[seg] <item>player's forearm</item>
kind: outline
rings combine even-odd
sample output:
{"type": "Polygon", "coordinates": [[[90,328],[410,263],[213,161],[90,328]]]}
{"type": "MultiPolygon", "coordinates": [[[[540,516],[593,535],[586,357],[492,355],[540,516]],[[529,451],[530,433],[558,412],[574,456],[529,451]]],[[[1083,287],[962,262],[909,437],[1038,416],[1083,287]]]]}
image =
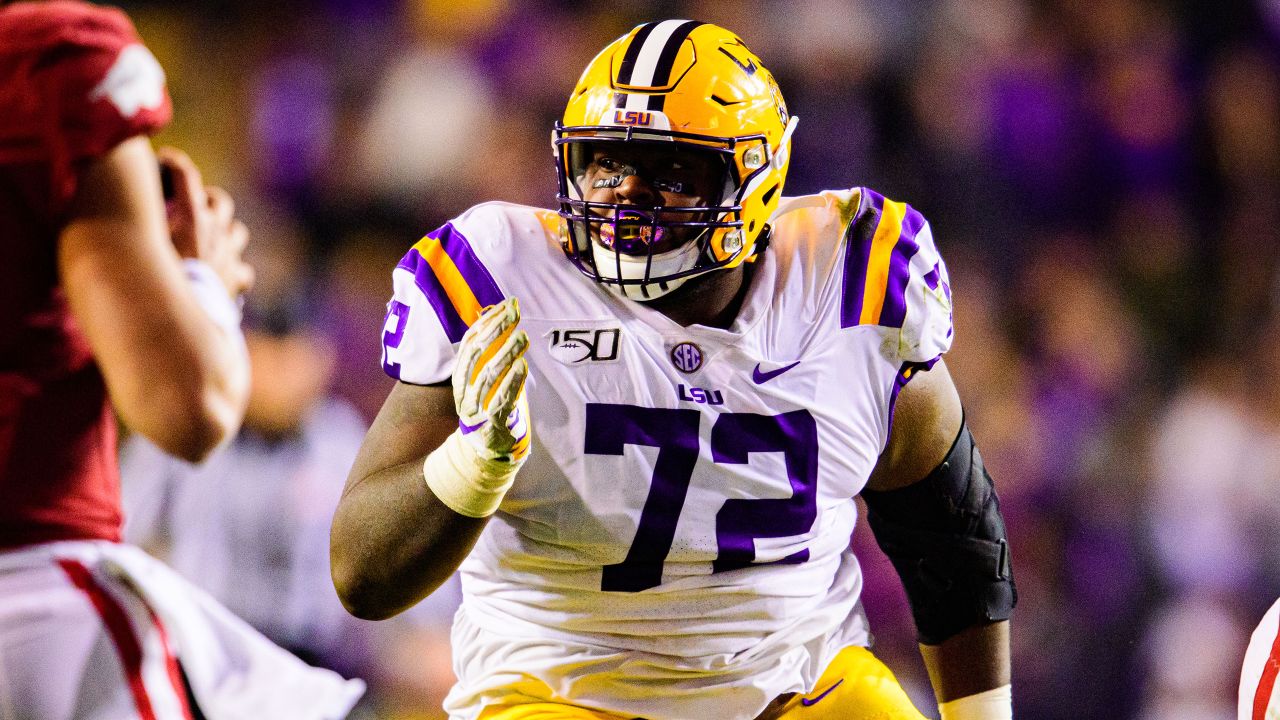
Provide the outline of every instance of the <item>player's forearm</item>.
{"type": "Polygon", "coordinates": [[[458,368],[450,384],[419,386],[397,382],[370,428],[356,459],[334,519],[331,536],[331,565],[334,584],[343,603],[352,614],[365,619],[383,619],[408,608],[444,582],[463,561],[513,482],[529,451],[528,409],[523,390],[528,367],[522,357],[529,339],[519,327],[518,303],[512,297],[484,311],[464,335],[458,351],[458,368]]]}
{"type": "Polygon", "coordinates": [[[936,645],[919,645],[938,701],[943,703],[1010,684],[1009,621],[1001,621],[969,628],[936,645]]]}
{"type": "Polygon", "coordinates": [[[203,312],[184,312],[181,325],[174,323],[172,328],[183,333],[184,352],[190,353],[194,362],[187,366],[188,372],[197,367],[200,372],[194,373],[199,401],[195,406],[207,431],[207,439],[195,450],[205,456],[218,445],[235,435],[239,429],[248,403],[250,387],[250,363],[240,325],[241,316],[238,305],[208,267],[197,261],[184,261],[184,268],[195,303],[203,312]]]}
{"type": "Polygon", "coordinates": [[[437,500],[425,483],[420,462],[411,462],[375,472],[351,485],[335,512],[331,534],[331,571],[335,588],[346,609],[356,617],[372,620],[386,619],[414,605],[446,581],[470,551],[488,520],[460,516],[437,500]]]}
{"type": "Polygon", "coordinates": [[[198,461],[239,428],[248,395],[248,364],[239,330],[240,312],[220,278],[182,265],[169,240],[155,157],[145,136],[125,141],[82,171],[78,191],[58,245],[58,270],[71,311],[85,335],[104,376],[115,409],[130,428],[148,437],[168,452],[191,461],[198,461]]]}

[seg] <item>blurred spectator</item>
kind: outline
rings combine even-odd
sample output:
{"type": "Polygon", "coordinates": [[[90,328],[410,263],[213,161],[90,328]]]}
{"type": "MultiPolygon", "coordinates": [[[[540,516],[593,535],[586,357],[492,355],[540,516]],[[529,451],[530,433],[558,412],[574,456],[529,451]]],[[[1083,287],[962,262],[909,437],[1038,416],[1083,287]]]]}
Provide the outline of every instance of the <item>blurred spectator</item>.
{"type": "Polygon", "coordinates": [[[1232,606],[1209,597],[1191,596],[1169,604],[1156,613],[1146,640],[1147,665],[1145,671],[1149,690],[1142,709],[1137,716],[1138,720],[1237,720],[1237,692],[1241,665],[1250,629],[1232,606]]]}
{"type": "Polygon", "coordinates": [[[438,0],[422,0],[411,5],[410,20],[419,33],[399,55],[391,60],[363,115],[361,131],[355,147],[353,172],[343,188],[347,193],[391,199],[408,208],[433,201],[452,206],[483,191],[471,166],[491,161],[482,149],[495,146],[494,122],[499,113],[493,87],[468,49],[499,16],[501,2],[494,0],[449,3],[438,0]]]}
{"type": "Polygon", "coordinates": [[[334,390],[337,395],[354,404],[366,420],[371,420],[380,408],[392,381],[385,374],[378,363],[369,361],[371,354],[376,360],[388,299],[384,276],[386,267],[393,267],[414,239],[426,233],[407,221],[373,211],[366,215],[367,223],[363,226],[354,227],[341,234],[334,248],[327,258],[317,289],[318,315],[324,318],[326,332],[333,341],[336,352],[337,375],[343,379],[334,390]]]}
{"type": "Polygon", "coordinates": [[[1092,180],[1111,194],[1124,195],[1133,192],[1191,190],[1190,94],[1182,76],[1182,47],[1168,14],[1160,7],[1145,8],[1132,0],[1109,0],[1102,5],[1115,7],[1117,15],[1125,18],[1106,28],[1099,26],[1093,40],[1101,54],[1092,64],[1086,101],[1092,104],[1097,120],[1099,162],[1092,180]]]}
{"type": "Polygon", "coordinates": [[[252,91],[250,128],[256,174],[263,187],[278,196],[302,204],[307,200],[298,195],[317,190],[318,179],[334,152],[333,145],[336,140],[336,90],[331,71],[320,58],[302,51],[273,58],[263,67],[252,91]]]}
{"type": "Polygon", "coordinates": [[[1206,110],[1211,135],[1214,164],[1229,192],[1258,192],[1267,187],[1273,187],[1280,175],[1280,82],[1275,61],[1257,48],[1237,47],[1224,52],[1215,62],[1206,81],[1206,110]]]}
{"type": "Polygon", "coordinates": [[[197,467],[168,457],[139,436],[129,439],[122,452],[123,489],[127,516],[126,537],[161,557],[263,633],[308,662],[367,680],[371,690],[360,706],[369,717],[407,716],[432,717],[452,681],[447,638],[458,589],[448,587],[402,621],[385,628],[351,618],[338,601],[329,577],[327,528],[366,424],[352,406],[328,395],[334,362],[333,349],[323,337],[300,328],[271,327],[270,331],[248,331],[247,338],[255,378],[244,428],[233,442],[197,467]]]}
{"type": "Polygon", "coordinates": [[[1201,310],[1209,300],[1210,290],[1201,278],[1207,259],[1195,235],[1195,214],[1178,195],[1165,191],[1126,196],[1118,206],[1122,209],[1114,214],[1107,235],[1107,244],[1114,249],[1117,266],[1116,282],[1128,308],[1132,311],[1148,344],[1146,354],[1153,359],[1148,368],[1164,391],[1182,379],[1187,361],[1204,349],[1209,336],[1209,320],[1201,310]]]}
{"type": "Polygon", "coordinates": [[[1202,590],[1227,595],[1245,593],[1254,588],[1275,587],[1280,581],[1272,551],[1280,524],[1280,424],[1279,406],[1270,386],[1279,381],[1275,351],[1278,343],[1271,329],[1264,352],[1255,352],[1251,365],[1260,384],[1246,383],[1239,373],[1240,359],[1222,356],[1208,362],[1197,379],[1176,394],[1166,414],[1152,450],[1153,471],[1149,525],[1160,568],[1176,592],[1202,590]]]}
{"type": "MultiPolygon", "coordinates": [[[[1052,228],[1088,229],[1095,218],[1088,211],[1095,198],[1090,131],[1092,123],[1085,110],[1079,64],[1058,29],[1042,19],[1028,26],[1028,32],[1014,45],[1012,54],[992,74],[990,96],[991,133],[983,153],[995,167],[1002,189],[1016,205],[1012,215],[986,218],[982,223],[997,227],[1010,222],[1020,231],[1027,223],[1052,228]]],[[[1020,232],[1014,240],[1018,245],[991,250],[1013,252],[1025,261],[1036,249],[1019,245],[1027,239],[1020,232]]],[[[975,102],[972,93],[958,97],[963,106],[975,102]]]]}
{"type": "Polygon", "coordinates": [[[1204,362],[1198,375],[1174,396],[1152,451],[1153,469],[1149,526],[1157,560],[1172,594],[1156,614],[1147,637],[1158,644],[1148,658],[1154,681],[1147,699],[1150,717],[1234,717],[1237,670],[1251,628],[1245,618],[1260,617],[1267,607],[1267,597],[1280,583],[1280,563],[1274,551],[1280,530],[1280,407],[1280,324],[1273,319],[1255,327],[1241,353],[1219,354],[1204,362]],[[1175,622],[1182,628],[1187,612],[1196,624],[1212,626],[1196,636],[1215,639],[1196,654],[1168,653],[1161,638],[1175,622]],[[1247,377],[1240,373],[1241,366],[1251,369],[1247,377]]]}

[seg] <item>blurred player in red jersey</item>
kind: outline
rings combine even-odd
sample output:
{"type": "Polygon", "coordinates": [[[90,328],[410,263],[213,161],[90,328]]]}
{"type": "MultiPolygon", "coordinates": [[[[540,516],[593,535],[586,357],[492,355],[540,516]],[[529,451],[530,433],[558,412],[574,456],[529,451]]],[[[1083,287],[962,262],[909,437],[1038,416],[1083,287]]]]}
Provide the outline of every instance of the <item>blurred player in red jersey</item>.
{"type": "Polygon", "coordinates": [[[0,239],[0,718],[157,718],[226,717],[235,707],[242,717],[337,717],[350,707],[361,687],[298,664],[139,550],[122,545],[115,416],[174,455],[197,462],[237,429],[244,414],[249,376],[236,297],[252,283],[253,271],[240,258],[249,236],[225,190],[205,187],[196,166],[179,150],[152,151],[147,137],[169,121],[171,110],[162,69],[122,12],[77,2],[43,2],[0,5],[0,239]],[[266,672],[281,693],[261,692],[255,702],[282,702],[282,713],[247,699],[267,684],[266,672]],[[158,161],[173,180],[167,223],[158,161]],[[215,687],[230,677],[240,689],[235,697],[215,687]],[[184,686],[183,669],[201,708],[194,710],[184,686]]]}

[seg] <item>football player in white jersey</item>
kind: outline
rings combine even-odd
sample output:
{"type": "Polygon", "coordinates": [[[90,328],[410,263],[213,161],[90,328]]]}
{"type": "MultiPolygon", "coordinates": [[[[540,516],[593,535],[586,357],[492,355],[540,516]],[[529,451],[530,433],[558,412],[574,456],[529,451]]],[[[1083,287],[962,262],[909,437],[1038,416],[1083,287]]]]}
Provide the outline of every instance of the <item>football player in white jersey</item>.
{"type": "Polygon", "coordinates": [[[951,345],[951,299],[947,271],[921,214],[863,187],[783,199],[794,119],[762,62],[731,31],[694,21],[668,20],[641,25],[605,48],[585,70],[552,137],[559,168],[559,211],[496,203],[478,205],[416,243],[393,272],[394,291],[383,332],[384,368],[398,381],[364,442],[334,520],[331,550],[335,586],[351,613],[374,620],[404,611],[460,569],[465,597],[452,633],[458,682],[445,704],[453,719],[922,718],[889,671],[866,649],[871,640],[859,600],[863,577],[849,546],[859,492],[866,498],[877,539],[898,568],[913,606],[923,653],[945,719],[1011,718],[1008,621],[1015,597],[999,506],[940,355],[951,345]]]}

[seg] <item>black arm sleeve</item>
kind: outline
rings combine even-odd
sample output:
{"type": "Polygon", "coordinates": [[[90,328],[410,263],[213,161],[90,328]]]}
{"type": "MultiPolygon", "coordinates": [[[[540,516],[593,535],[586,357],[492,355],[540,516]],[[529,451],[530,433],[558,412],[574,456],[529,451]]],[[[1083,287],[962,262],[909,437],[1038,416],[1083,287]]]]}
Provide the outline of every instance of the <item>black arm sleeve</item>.
{"type": "Polygon", "coordinates": [[[921,644],[936,645],[967,628],[1009,618],[1017,600],[1004,521],[1000,513],[998,497],[966,423],[962,428],[945,460],[925,478],[906,487],[884,492],[865,490],[861,493],[868,507],[868,521],[881,548],[891,560],[903,582],[910,604],[921,644]]]}

